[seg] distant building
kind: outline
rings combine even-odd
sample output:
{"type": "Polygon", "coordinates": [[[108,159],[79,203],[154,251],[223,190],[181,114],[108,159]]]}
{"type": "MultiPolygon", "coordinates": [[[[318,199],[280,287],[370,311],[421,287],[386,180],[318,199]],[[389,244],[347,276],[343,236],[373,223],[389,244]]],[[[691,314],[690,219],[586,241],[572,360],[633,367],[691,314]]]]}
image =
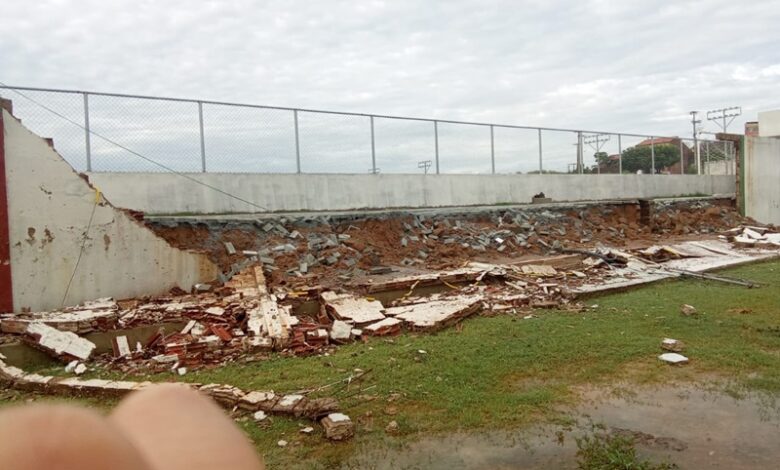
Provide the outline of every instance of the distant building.
{"type": "MultiPolygon", "coordinates": [[[[665,145],[669,145],[673,146],[677,149],[682,149],[683,159],[682,157],[683,168],[687,168],[695,164],[695,154],[692,148],[688,147],[679,137],[661,137],[657,138],[647,139],[635,145],[638,147],[656,145],[654,146],[665,145]]],[[[669,167],[658,169],[660,173],[680,174],[682,173],[679,161],[669,167]]]]}
{"type": "MultiPolygon", "coordinates": [[[[693,150],[678,137],[658,137],[660,138],[647,139],[636,144],[636,147],[649,146],[671,145],[678,149],[682,148],[683,158],[683,162],[686,168],[695,164],[695,155],[693,150]]],[[[620,156],[619,154],[608,155],[606,162],[599,165],[599,171],[602,173],[614,173],[618,171],[620,156]]],[[[659,169],[659,173],[681,174],[680,161],[669,167],[659,169]]]]}

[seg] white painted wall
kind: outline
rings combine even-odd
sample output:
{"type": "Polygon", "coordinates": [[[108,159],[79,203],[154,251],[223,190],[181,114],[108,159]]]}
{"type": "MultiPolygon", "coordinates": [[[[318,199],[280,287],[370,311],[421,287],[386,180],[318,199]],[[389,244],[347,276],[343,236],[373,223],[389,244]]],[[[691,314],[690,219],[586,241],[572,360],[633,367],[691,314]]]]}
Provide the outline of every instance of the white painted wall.
{"type": "Polygon", "coordinates": [[[744,200],[746,215],[764,223],[780,224],[780,139],[763,137],[745,137],[745,196],[744,200]]]}
{"type": "Polygon", "coordinates": [[[780,137],[780,110],[774,110],[770,111],[758,112],[759,130],[759,136],[764,137],[780,137]]]}
{"type": "Polygon", "coordinates": [[[88,239],[66,301],[69,305],[96,298],[109,296],[121,298],[164,293],[174,286],[190,289],[193,284],[215,278],[218,268],[203,255],[176,249],[125,213],[105,202],[95,207],[95,191],[53,150],[42,139],[25,128],[11,115],[3,110],[3,128],[5,139],[6,180],[8,195],[13,295],[15,311],[27,308],[35,311],[59,308],[80,251],[84,233],[94,206],[95,211],[88,239]]]}
{"type": "MultiPolygon", "coordinates": [[[[657,175],[435,175],[275,174],[242,174],[194,173],[189,176],[264,207],[269,211],[336,210],[414,207],[433,207],[530,202],[534,194],[541,192],[557,201],[572,201],[648,197],[666,197],[696,193],[711,194],[735,194],[735,176],[657,175]]],[[[88,176],[117,206],[140,210],[151,214],[258,212],[256,208],[174,174],[142,173],[93,173],[88,176]]]]}

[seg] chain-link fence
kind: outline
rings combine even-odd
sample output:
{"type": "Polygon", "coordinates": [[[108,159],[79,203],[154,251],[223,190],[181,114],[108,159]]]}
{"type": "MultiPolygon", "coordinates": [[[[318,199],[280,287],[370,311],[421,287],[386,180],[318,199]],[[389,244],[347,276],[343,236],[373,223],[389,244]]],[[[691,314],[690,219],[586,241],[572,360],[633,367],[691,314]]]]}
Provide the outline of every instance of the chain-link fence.
{"type": "Polygon", "coordinates": [[[656,174],[734,174],[735,149],[732,142],[601,132],[321,111],[205,101],[22,87],[0,86],[0,94],[14,101],[15,115],[37,134],[54,139],[55,148],[76,170],[98,172],[153,172],[300,173],[360,173],[533,174],[538,173],[609,174],[633,173],[656,174]]]}

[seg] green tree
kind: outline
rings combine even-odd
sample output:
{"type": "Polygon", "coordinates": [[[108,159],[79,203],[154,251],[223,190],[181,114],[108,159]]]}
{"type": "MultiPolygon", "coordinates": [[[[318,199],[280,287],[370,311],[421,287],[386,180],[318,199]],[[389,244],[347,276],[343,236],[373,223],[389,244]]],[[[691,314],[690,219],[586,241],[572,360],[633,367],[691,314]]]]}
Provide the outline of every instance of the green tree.
{"type": "MultiPolygon", "coordinates": [[[[627,148],[622,152],[622,167],[624,172],[634,173],[641,169],[643,173],[651,173],[652,159],[652,150],[650,145],[645,145],[627,148]]],[[[680,154],[678,146],[667,144],[654,145],[655,161],[656,173],[664,168],[671,166],[680,161],[680,154]]]]}

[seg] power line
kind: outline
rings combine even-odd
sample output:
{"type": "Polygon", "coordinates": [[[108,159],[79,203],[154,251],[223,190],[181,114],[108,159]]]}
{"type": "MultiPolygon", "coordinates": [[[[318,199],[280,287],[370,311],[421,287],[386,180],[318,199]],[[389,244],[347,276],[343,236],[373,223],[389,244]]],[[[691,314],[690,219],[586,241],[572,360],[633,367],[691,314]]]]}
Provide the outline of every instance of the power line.
{"type": "Polygon", "coordinates": [[[715,122],[721,129],[726,134],[728,126],[732,123],[736,117],[740,116],[742,113],[741,107],[735,106],[736,107],[731,107],[712,110],[707,112],[707,120],[715,122]]]}
{"type": "Polygon", "coordinates": [[[267,208],[225,191],[172,168],[166,165],[145,156],[121,144],[90,129],[60,113],[35,100],[13,88],[9,87],[0,81],[1,85],[36,105],[72,124],[80,129],[136,156],[171,173],[203,186],[224,195],[254,207],[263,211],[267,211],[267,208]]]}

